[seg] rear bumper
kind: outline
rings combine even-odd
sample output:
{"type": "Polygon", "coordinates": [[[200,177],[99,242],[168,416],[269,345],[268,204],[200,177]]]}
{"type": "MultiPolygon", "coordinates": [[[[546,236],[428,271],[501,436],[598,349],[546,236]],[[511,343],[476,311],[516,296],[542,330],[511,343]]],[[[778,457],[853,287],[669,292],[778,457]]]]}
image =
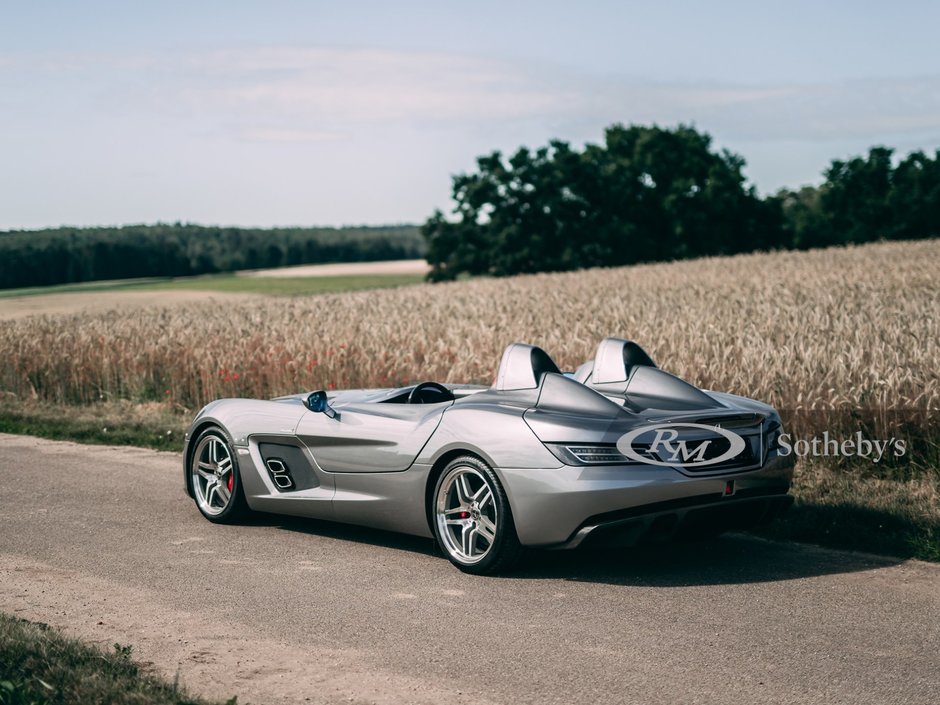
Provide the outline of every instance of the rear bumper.
{"type": "Polygon", "coordinates": [[[779,457],[775,452],[761,468],[748,472],[703,478],[686,476],[673,469],[651,466],[620,466],[564,467],[557,469],[499,469],[509,498],[517,533],[522,545],[572,549],[588,540],[607,540],[626,546],[650,538],[666,538],[678,533],[744,528],[771,520],[787,509],[792,500],[787,494],[793,471],[793,457],[779,457]],[[726,495],[726,484],[733,481],[733,494],[726,495]]]}
{"type": "Polygon", "coordinates": [[[679,536],[696,537],[729,530],[744,529],[768,523],[784,513],[794,500],[785,490],[757,496],[724,498],[711,495],[689,498],[691,502],[683,500],[669,501],[590,519],[565,542],[554,547],[558,549],[573,549],[585,543],[593,545],[630,546],[650,541],[665,540],[679,536]]]}

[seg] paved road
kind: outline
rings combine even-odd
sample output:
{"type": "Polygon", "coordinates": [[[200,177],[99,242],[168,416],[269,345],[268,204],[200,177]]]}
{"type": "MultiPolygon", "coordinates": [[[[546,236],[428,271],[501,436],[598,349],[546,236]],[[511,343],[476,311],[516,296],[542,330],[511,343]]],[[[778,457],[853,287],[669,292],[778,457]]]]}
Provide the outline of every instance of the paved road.
{"type": "Polygon", "coordinates": [[[664,547],[631,553],[537,554],[509,578],[480,578],[463,575],[433,553],[428,541],[320,522],[263,518],[248,526],[224,527],[207,523],[182,493],[177,455],[140,450],[93,447],[0,435],[0,609],[57,625],[100,644],[131,643],[136,656],[201,693],[253,702],[742,703],[936,703],[940,687],[940,566],[891,560],[733,536],[707,544],[664,547]]]}

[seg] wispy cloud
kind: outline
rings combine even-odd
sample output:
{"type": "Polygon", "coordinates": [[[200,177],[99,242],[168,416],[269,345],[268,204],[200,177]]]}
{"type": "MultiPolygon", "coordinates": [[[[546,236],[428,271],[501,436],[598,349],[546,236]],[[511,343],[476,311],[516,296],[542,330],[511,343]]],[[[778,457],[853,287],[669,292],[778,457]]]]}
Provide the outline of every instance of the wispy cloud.
{"type": "Polygon", "coordinates": [[[366,50],[281,50],[246,53],[221,52],[189,59],[192,82],[180,98],[199,108],[235,110],[256,114],[273,114],[326,123],[373,123],[406,121],[420,124],[432,121],[501,120],[530,116],[563,109],[565,95],[537,80],[527,71],[511,64],[444,54],[366,50]]]}
{"type": "Polygon", "coordinates": [[[250,142],[286,143],[290,144],[309,143],[332,142],[344,138],[344,133],[338,132],[308,130],[292,128],[264,127],[243,129],[240,133],[241,139],[250,142]]]}
{"type": "Polygon", "coordinates": [[[760,85],[663,83],[634,78],[600,78],[533,64],[441,53],[366,49],[278,48],[200,52],[170,56],[145,54],[126,56],[47,56],[39,60],[12,55],[0,56],[0,81],[25,74],[53,94],[57,88],[90,93],[88,109],[111,110],[125,114],[139,111],[198,122],[204,127],[239,140],[282,142],[318,142],[339,140],[362,129],[378,126],[394,127],[501,130],[506,124],[537,121],[550,125],[571,125],[577,133],[594,134],[610,122],[693,122],[704,129],[719,132],[728,140],[830,140],[848,136],[878,141],[882,136],[940,130],[940,75],[901,79],[884,78],[841,83],[760,85]]]}

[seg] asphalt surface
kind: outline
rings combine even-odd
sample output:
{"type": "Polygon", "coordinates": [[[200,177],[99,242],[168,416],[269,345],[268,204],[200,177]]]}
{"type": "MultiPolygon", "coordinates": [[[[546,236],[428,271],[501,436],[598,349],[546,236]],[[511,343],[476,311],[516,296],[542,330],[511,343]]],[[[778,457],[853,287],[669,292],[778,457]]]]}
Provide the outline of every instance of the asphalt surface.
{"type": "Polygon", "coordinates": [[[258,702],[728,703],[936,703],[940,697],[940,566],[732,536],[706,543],[665,546],[630,552],[534,554],[511,576],[483,578],[463,575],[435,553],[429,541],[329,523],[264,516],[247,526],[216,526],[204,520],[183,492],[178,455],[141,450],[95,447],[0,435],[0,608],[108,645],[123,638],[135,646],[135,655],[206,695],[258,702]]]}

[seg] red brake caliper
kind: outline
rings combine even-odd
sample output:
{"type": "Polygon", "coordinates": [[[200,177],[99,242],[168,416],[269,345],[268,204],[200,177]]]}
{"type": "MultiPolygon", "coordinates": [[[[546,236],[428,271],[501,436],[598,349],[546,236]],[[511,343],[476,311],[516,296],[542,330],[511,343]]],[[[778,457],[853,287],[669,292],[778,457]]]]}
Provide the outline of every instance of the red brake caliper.
{"type": "Polygon", "coordinates": [[[227,479],[227,487],[230,493],[233,489],[233,478],[234,476],[232,472],[230,472],[227,479]]]}

